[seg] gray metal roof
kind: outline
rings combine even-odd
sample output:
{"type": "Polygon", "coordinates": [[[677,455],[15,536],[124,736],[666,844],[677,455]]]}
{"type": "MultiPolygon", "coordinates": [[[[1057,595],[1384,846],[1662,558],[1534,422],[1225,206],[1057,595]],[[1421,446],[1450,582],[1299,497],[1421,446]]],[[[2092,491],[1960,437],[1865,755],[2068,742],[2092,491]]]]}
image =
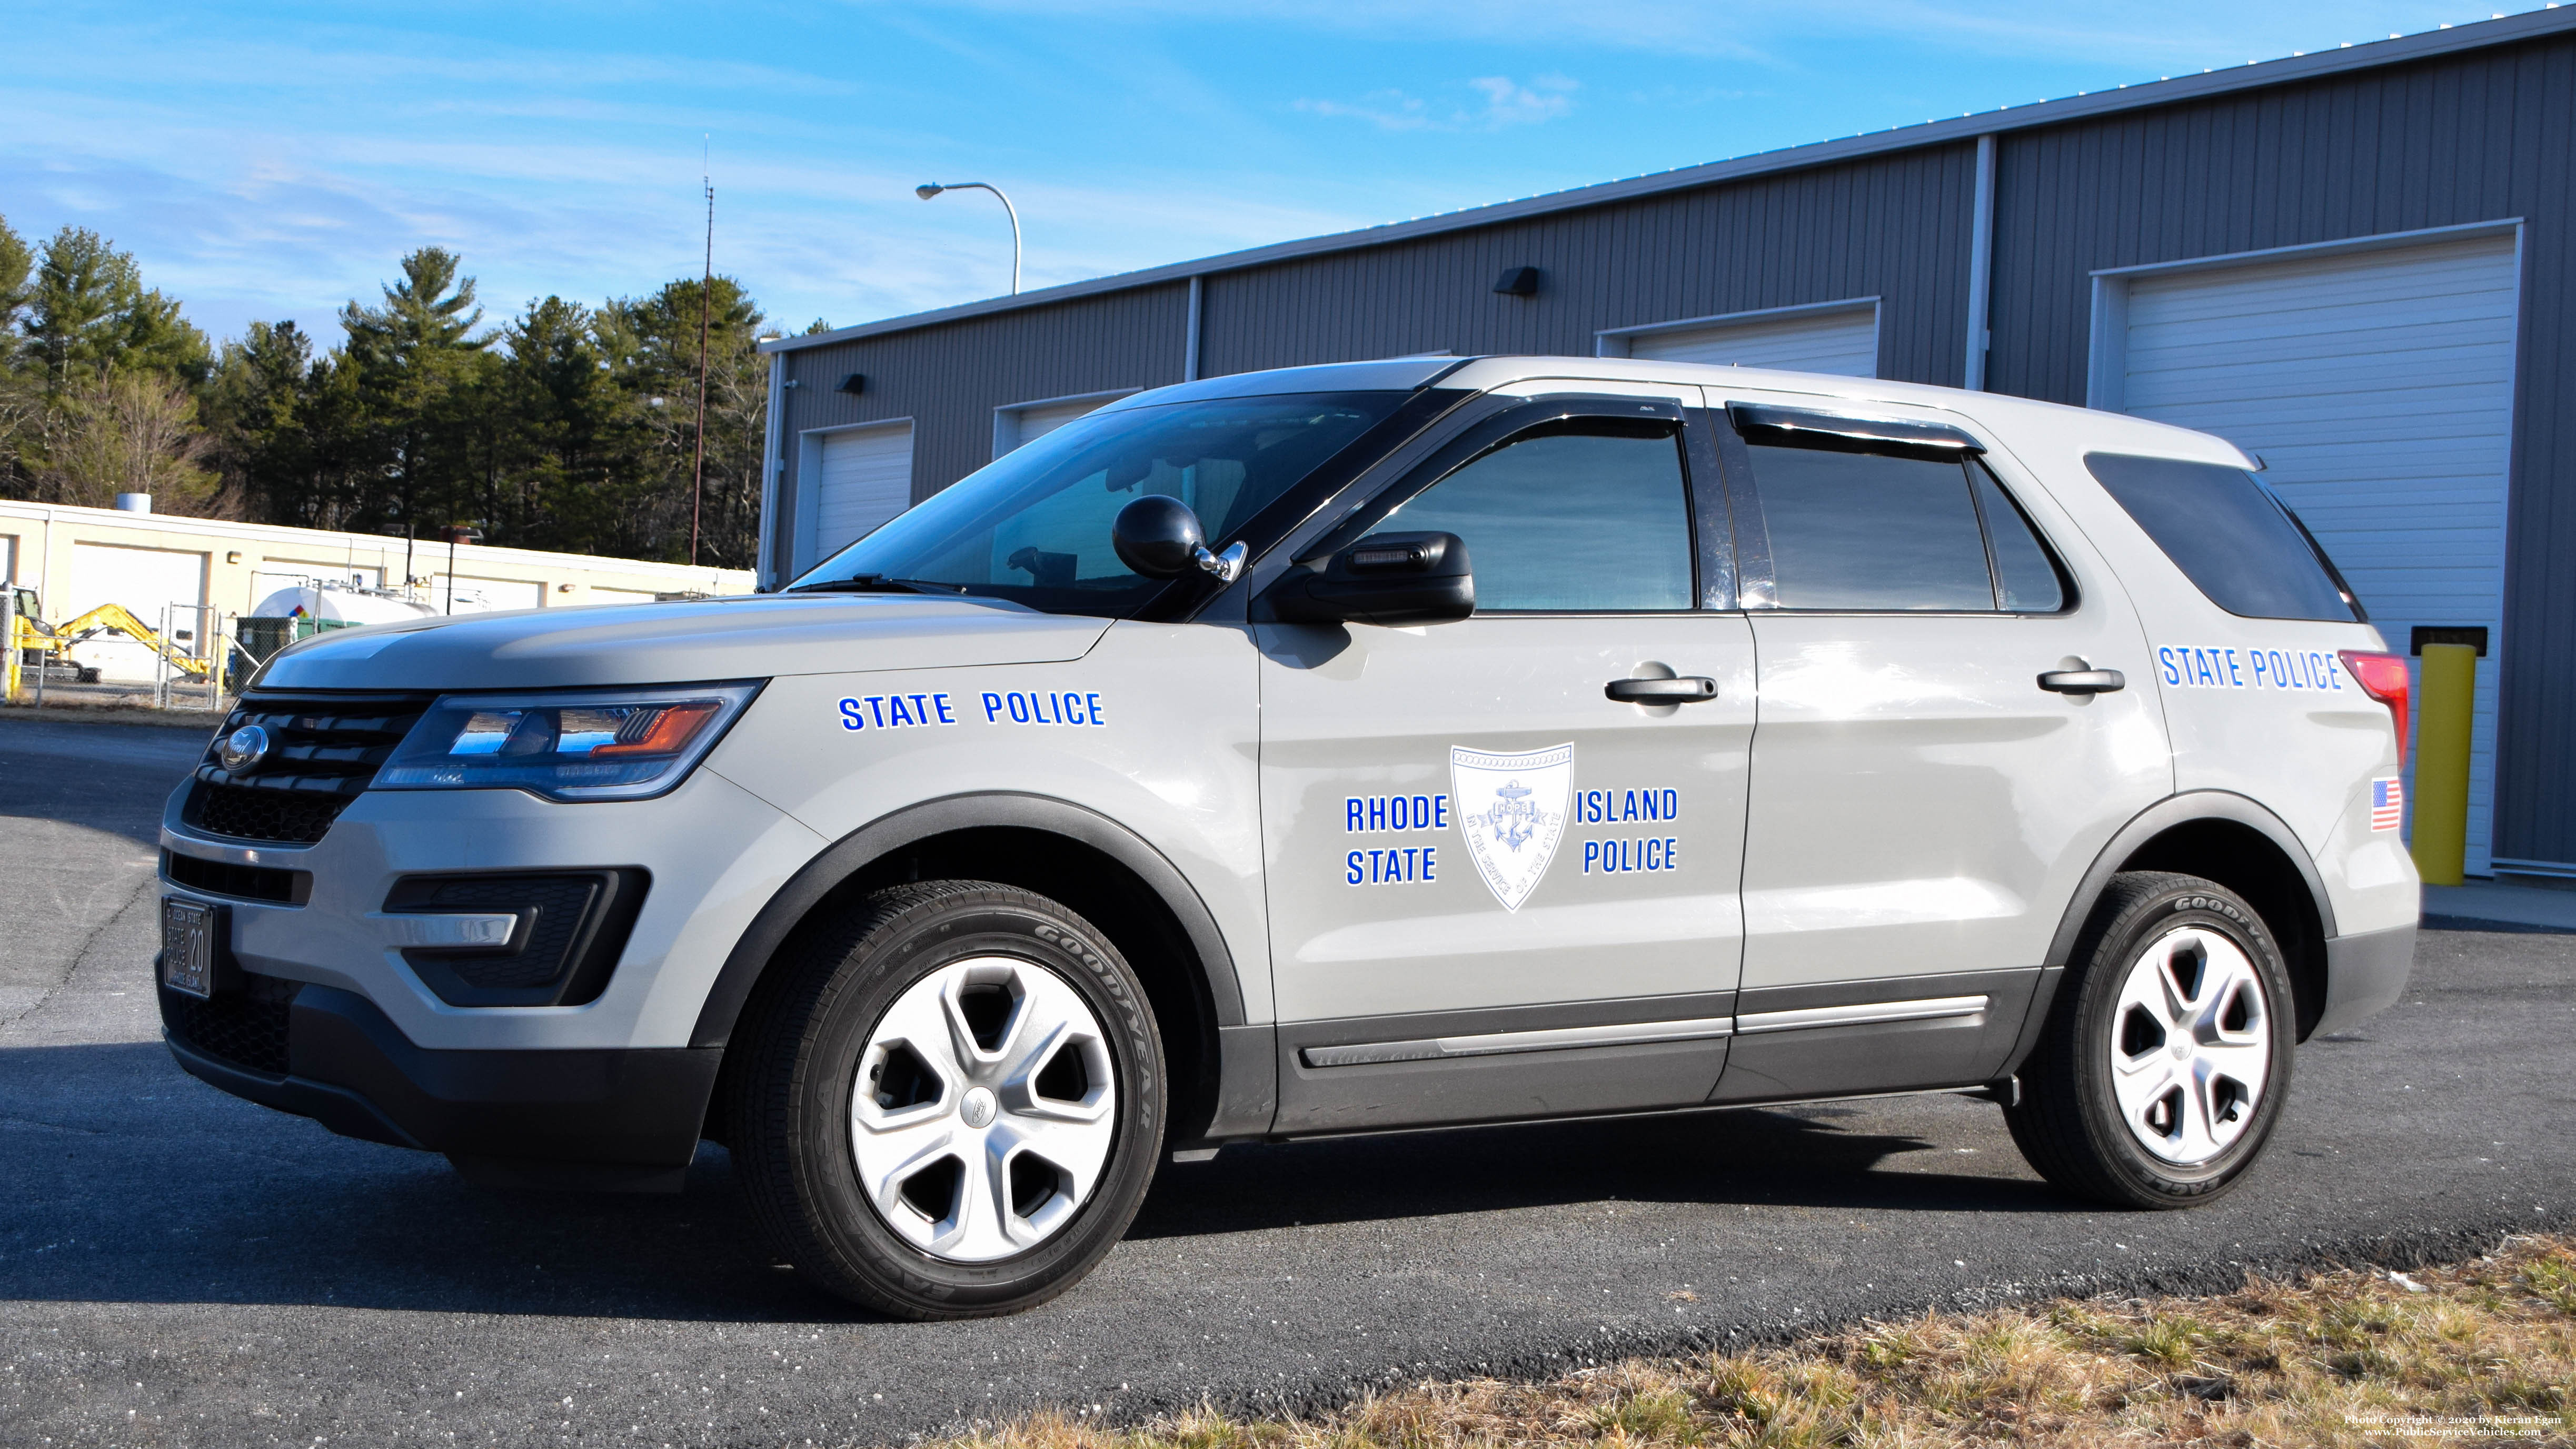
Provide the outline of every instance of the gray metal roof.
{"type": "Polygon", "coordinates": [[[948,322],[1339,251],[1359,249],[1540,215],[2011,131],[2402,63],[2576,30],[2576,4],[2356,45],[1794,147],[1400,222],[1264,246],[811,334],[782,338],[761,344],[763,352],[789,351],[944,324],[948,322]]]}

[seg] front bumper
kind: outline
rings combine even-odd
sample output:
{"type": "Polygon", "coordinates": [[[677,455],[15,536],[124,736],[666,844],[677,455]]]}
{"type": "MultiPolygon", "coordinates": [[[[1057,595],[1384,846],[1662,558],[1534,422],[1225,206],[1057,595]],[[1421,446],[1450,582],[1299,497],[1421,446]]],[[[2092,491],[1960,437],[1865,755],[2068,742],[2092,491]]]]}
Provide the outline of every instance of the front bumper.
{"type": "Polygon", "coordinates": [[[512,790],[368,791],[356,798],[315,845],[290,847],[212,838],[184,822],[184,784],[166,813],[160,843],[174,860],[163,872],[162,893],[222,909],[228,921],[222,950],[247,973],[353,992],[373,1004],[411,1044],[440,1051],[624,1050],[686,1046],[716,974],[760,908],[827,842],[774,808],[703,767],[672,794],[649,801],[557,804],[512,790]],[[466,1005],[440,996],[406,955],[420,943],[421,920],[393,897],[411,878],[493,874],[630,872],[651,882],[595,997],[564,1005],[466,1005]],[[203,872],[253,868],[298,879],[292,899],[253,899],[203,872]]]}
{"type": "Polygon", "coordinates": [[[318,1121],[340,1135],[447,1154],[470,1176],[519,1184],[674,1191],[694,1156],[722,1054],[719,1048],[436,1050],[414,1044],[367,998],[335,987],[252,976],[246,990],[220,997],[212,1010],[163,989],[160,993],[165,1033],[174,1056],[187,1072],[233,1095],[318,1121]]]}

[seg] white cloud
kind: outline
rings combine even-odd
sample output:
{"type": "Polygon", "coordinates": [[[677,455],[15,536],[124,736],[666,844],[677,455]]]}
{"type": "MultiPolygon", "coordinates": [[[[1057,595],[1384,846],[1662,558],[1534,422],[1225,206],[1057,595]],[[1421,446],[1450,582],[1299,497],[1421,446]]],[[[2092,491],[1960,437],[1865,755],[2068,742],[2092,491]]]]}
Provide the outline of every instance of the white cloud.
{"type": "Polygon", "coordinates": [[[1364,120],[1386,131],[1492,131],[1515,125],[1540,123],[1570,113],[1579,83],[1562,75],[1546,75],[1524,85],[1502,76],[1477,77],[1464,82],[1462,88],[1480,98],[1435,108],[1431,102],[1398,90],[1381,90],[1348,102],[1312,98],[1294,101],[1295,110],[1321,116],[1364,120]]]}
{"type": "Polygon", "coordinates": [[[1577,82],[1562,76],[1538,76],[1530,86],[1521,86],[1506,77],[1477,77],[1467,84],[1485,96],[1485,104],[1481,120],[1488,130],[1515,124],[1536,123],[1567,114],[1572,108],[1571,92],[1579,87],[1577,82]]]}

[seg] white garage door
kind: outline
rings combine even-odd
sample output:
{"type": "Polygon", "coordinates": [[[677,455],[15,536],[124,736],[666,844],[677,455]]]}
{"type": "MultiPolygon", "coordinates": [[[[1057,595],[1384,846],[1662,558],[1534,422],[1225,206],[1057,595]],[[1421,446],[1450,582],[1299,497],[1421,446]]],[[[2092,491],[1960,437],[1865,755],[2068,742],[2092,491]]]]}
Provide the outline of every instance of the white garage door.
{"type": "Polygon", "coordinates": [[[1100,408],[1119,395],[1102,395],[1015,406],[998,410],[994,456],[1002,456],[1100,408]]]}
{"type": "Polygon", "coordinates": [[[827,557],[911,506],[912,430],[909,422],[826,434],[821,438],[819,475],[815,490],[815,562],[827,557]]]}
{"type": "MultiPolygon", "coordinates": [[[[542,582],[485,578],[454,575],[452,613],[459,614],[541,608],[545,603],[546,587],[542,582]]],[[[435,572],[421,601],[440,612],[450,612],[450,576],[435,572]]]]}
{"type": "Polygon", "coordinates": [[[1756,367],[1862,377],[1875,377],[1878,365],[1877,320],[1875,304],[1767,318],[1759,316],[1695,326],[1628,334],[1625,355],[1635,358],[1756,367]]]}
{"type": "MultiPolygon", "coordinates": [[[[206,553],[75,542],[72,551],[68,598],[51,617],[63,623],[107,602],[121,605],[156,632],[162,627],[164,606],[176,604],[192,609],[205,603],[206,553]]],[[[99,667],[103,679],[119,682],[148,682],[155,678],[159,666],[152,650],[122,635],[107,635],[73,648],[72,655],[80,664],[99,667]]],[[[196,653],[202,650],[199,618],[193,613],[179,616],[172,629],[192,636],[180,645],[183,652],[196,653]]],[[[46,599],[48,609],[57,608],[54,600],[46,599]]]]}
{"type": "Polygon", "coordinates": [[[2468,870],[2482,874],[2489,867],[2496,687],[2500,654],[2507,487],[2518,297],[2515,240],[2510,234],[2138,278],[2129,281],[2121,406],[2126,412],[2220,434],[2268,462],[2265,478],[2311,527],[2361,598],[2393,649],[2404,651],[2413,625],[2485,625],[2491,653],[2480,665],[2474,724],[2468,870]]]}

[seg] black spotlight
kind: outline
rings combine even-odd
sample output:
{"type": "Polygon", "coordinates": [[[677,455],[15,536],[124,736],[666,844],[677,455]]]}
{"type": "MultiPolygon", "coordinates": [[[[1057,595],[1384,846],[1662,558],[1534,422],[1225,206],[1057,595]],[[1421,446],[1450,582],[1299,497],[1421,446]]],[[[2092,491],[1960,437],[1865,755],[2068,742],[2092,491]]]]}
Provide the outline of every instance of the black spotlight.
{"type": "Polygon", "coordinates": [[[1519,297],[1531,297],[1539,291],[1541,271],[1535,267],[1523,266],[1506,270],[1492,288],[1495,293],[1519,297]]]}
{"type": "Polygon", "coordinates": [[[838,392],[855,395],[863,393],[866,382],[864,374],[854,372],[843,376],[837,386],[838,392]]]}

